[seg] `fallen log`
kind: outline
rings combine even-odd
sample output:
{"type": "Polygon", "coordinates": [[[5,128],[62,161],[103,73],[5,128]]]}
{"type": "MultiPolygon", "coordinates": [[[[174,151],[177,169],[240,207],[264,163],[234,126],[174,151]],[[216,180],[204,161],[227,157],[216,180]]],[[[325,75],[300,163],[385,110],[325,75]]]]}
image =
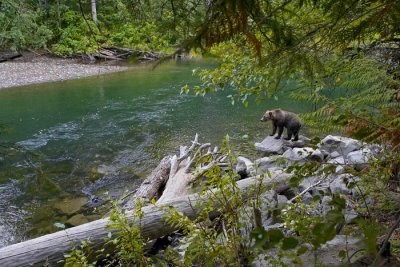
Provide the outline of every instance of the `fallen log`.
{"type": "MultiPolygon", "coordinates": [[[[0,248],[0,266],[41,266],[45,265],[50,266],[60,265],[59,261],[64,259],[63,255],[71,250],[71,243],[79,244],[83,241],[92,241],[95,250],[104,243],[110,231],[107,227],[110,218],[105,218],[75,227],[9,246],[0,248]]],[[[127,213],[128,220],[140,228],[141,234],[145,239],[154,239],[171,233],[178,229],[165,223],[163,219],[166,215],[166,210],[158,206],[150,205],[142,208],[144,215],[139,224],[136,219],[136,216],[130,212],[127,213]]],[[[177,211],[181,212],[192,219],[196,217],[206,199],[202,198],[197,194],[193,194],[184,197],[176,198],[175,200],[163,203],[167,206],[173,206],[177,211]]],[[[272,178],[263,180],[263,185],[273,187],[278,194],[288,189],[288,181],[290,176],[286,174],[278,174],[272,178]]],[[[254,177],[246,179],[237,182],[239,189],[245,200],[252,196],[250,188],[259,183],[259,179],[254,177]]],[[[213,219],[218,214],[212,213],[209,218],[213,219]]]]}
{"type": "Polygon", "coordinates": [[[132,210],[139,199],[141,199],[146,202],[150,202],[153,198],[158,199],[160,194],[160,189],[164,187],[168,179],[170,173],[171,167],[171,156],[166,156],[161,160],[159,164],[151,173],[142,183],[140,187],[130,194],[129,194],[121,200],[129,199],[125,202],[121,203],[122,207],[127,210],[132,210]],[[134,197],[129,198],[132,194],[134,194],[134,197]]]}
{"type": "Polygon", "coordinates": [[[10,61],[16,58],[18,58],[22,56],[22,54],[18,52],[0,52],[0,63],[3,62],[10,61]]]}

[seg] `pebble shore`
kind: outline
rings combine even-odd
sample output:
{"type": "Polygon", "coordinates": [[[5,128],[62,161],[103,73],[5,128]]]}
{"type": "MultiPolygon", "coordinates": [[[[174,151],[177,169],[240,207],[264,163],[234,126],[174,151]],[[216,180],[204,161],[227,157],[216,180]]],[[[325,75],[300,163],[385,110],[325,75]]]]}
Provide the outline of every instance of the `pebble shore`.
{"type": "Polygon", "coordinates": [[[108,73],[123,71],[128,69],[128,67],[120,66],[103,65],[95,64],[85,64],[79,63],[75,60],[71,59],[63,59],[43,57],[36,57],[28,60],[25,58],[23,59],[0,63],[0,89],[25,85],[41,83],[75,79],[84,77],[100,75],[108,73]]]}

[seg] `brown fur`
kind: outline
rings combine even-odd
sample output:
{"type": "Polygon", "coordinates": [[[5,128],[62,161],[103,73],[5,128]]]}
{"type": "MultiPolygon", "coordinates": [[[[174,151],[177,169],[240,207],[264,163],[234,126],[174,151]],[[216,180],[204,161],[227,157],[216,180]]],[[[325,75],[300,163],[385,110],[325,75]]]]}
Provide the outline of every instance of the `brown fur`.
{"type": "Polygon", "coordinates": [[[266,121],[271,120],[273,125],[273,131],[271,136],[275,135],[278,128],[278,136],[275,137],[275,139],[280,139],[284,128],[288,129],[287,130],[287,136],[286,140],[290,140],[293,134],[294,138],[293,141],[298,141],[298,134],[301,127],[300,121],[296,114],[291,112],[280,109],[276,109],[272,110],[267,110],[261,119],[261,121],[266,121]]]}

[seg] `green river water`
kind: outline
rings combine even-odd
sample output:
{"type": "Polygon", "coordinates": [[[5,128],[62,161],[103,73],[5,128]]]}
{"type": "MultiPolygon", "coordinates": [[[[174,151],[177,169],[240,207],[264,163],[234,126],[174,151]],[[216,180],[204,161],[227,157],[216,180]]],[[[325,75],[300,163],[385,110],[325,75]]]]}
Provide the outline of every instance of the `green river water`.
{"type": "Polygon", "coordinates": [[[300,105],[282,96],[278,101],[268,100],[258,105],[251,103],[248,109],[239,104],[232,106],[226,96],[229,92],[208,96],[180,95],[180,88],[186,83],[195,84],[199,81],[192,74],[192,69],[201,66],[206,67],[211,65],[202,61],[166,62],[154,69],[148,65],[141,65],[124,72],[76,80],[20,87],[0,91],[0,122],[8,127],[8,133],[0,136],[0,142],[16,143],[15,148],[5,149],[7,154],[0,154],[0,247],[34,237],[56,231],[55,222],[71,225],[98,218],[92,208],[82,207],[92,195],[100,196],[107,190],[113,199],[125,191],[133,189],[158,163],[163,156],[178,152],[180,144],[189,144],[197,132],[200,136],[200,141],[219,145],[227,133],[241,151],[251,151],[251,144],[262,139],[270,132],[270,125],[261,123],[259,119],[267,108],[281,107],[296,112],[308,111],[309,107],[300,105]]]}

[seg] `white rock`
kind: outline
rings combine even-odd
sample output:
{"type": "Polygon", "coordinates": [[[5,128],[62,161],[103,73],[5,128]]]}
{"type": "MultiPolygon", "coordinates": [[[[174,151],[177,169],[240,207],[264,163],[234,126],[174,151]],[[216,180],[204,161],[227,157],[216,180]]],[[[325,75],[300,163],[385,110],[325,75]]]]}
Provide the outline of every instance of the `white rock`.
{"type": "Polygon", "coordinates": [[[255,143],[255,149],[262,152],[274,154],[281,154],[283,151],[283,140],[281,139],[275,139],[274,136],[268,136],[268,137],[264,139],[261,143],[255,143]]]}
{"type": "Polygon", "coordinates": [[[284,157],[292,161],[303,161],[311,158],[311,155],[316,151],[312,148],[308,147],[303,147],[305,148],[295,148],[286,150],[282,157],[284,157]]]}

